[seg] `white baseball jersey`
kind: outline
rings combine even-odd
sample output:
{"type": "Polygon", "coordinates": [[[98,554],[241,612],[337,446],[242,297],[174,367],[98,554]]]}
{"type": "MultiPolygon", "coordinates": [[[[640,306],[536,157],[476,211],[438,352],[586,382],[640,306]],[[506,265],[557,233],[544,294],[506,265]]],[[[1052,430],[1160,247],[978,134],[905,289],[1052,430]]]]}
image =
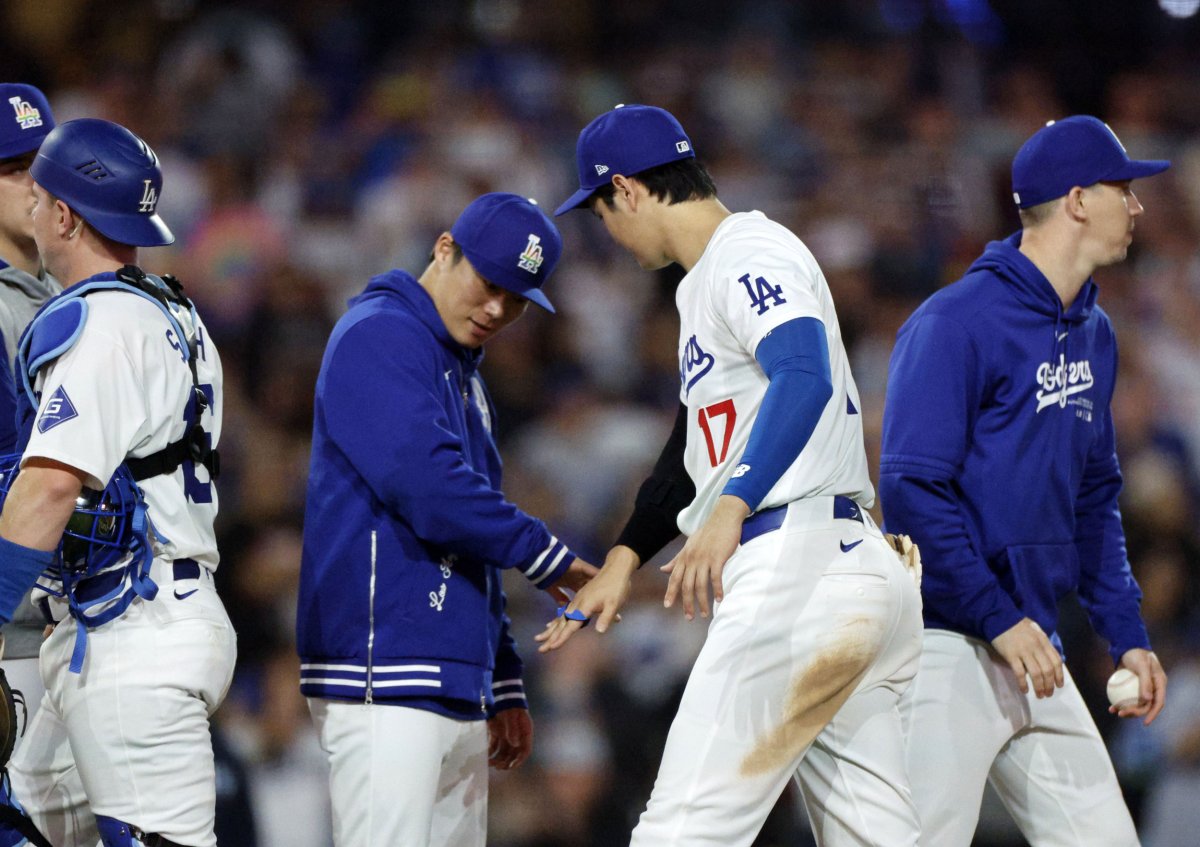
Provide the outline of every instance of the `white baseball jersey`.
{"type": "Polygon", "coordinates": [[[759,343],[775,328],[794,319],[812,317],[823,322],[828,340],[833,394],[805,448],[755,508],[760,510],[816,495],[846,495],[869,509],[875,499],[867,468],[859,397],[841,339],[840,329],[828,285],[812,254],[793,233],[757,212],[731,214],[717,228],[701,258],[680,283],[676,297],[681,323],[679,353],[682,400],[690,413],[684,464],[697,489],[696,499],[678,517],[681,532],[691,535],[704,523],[729,479],[736,473],[769,382],[754,355],[759,343]]]}
{"type": "MultiPolygon", "coordinates": [[[[60,847],[94,847],[99,840],[95,816],[114,818],[181,844],[215,847],[216,776],[208,721],[230,687],[236,656],[236,638],[211,576],[218,561],[213,525],[218,499],[205,468],[188,462],[171,473],[142,480],[150,520],[160,540],[151,535],[156,557],[150,575],[159,589],[151,602],[137,598],[119,617],[88,631],[82,672],[70,671],[79,623],[69,616],[59,623],[41,648],[40,669],[47,691],[10,766],[13,790],[41,831],[60,847]],[[170,559],[191,558],[202,565],[198,574],[177,571],[170,559]]],[[[125,291],[97,291],[87,296],[88,319],[73,346],[39,371],[34,387],[40,392],[39,407],[25,455],[55,459],[89,474],[89,486],[101,488],[127,456],[147,457],[180,438],[190,424],[186,414],[194,383],[184,355],[186,347],[155,302],[125,291]]],[[[216,446],[221,427],[222,373],[217,351],[199,325],[198,380],[211,402],[201,421],[216,446]]]]}
{"type": "MultiPolygon", "coordinates": [[[[127,456],[143,457],[154,453],[183,436],[190,424],[184,413],[193,390],[190,369],[184,358],[187,340],[179,339],[159,308],[146,298],[122,291],[100,291],[87,295],[88,315],[84,329],[73,347],[40,371],[34,384],[42,398],[23,461],[35,456],[56,460],[90,474],[89,486],[101,490],[127,456]]],[[[213,524],[218,506],[216,489],[203,465],[186,462],[172,473],[149,478],[139,483],[146,496],[149,517],[158,536],[167,538],[165,543],[152,536],[155,557],[170,559],[191,558],[212,571],[219,562],[213,524]]],[[[211,402],[200,420],[215,449],[221,431],[222,371],[219,357],[202,323],[197,328],[198,339],[197,361],[199,382],[211,402]]]]}

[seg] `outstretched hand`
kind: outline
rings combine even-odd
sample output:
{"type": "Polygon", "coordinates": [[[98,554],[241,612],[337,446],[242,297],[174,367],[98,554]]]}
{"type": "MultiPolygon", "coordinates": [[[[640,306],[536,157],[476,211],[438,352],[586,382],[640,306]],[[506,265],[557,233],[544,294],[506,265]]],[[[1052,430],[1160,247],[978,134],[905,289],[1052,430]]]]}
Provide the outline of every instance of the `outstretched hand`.
{"type": "Polygon", "coordinates": [[[618,611],[628,597],[631,585],[631,576],[641,562],[631,548],[618,545],[610,551],[603,566],[593,579],[580,589],[573,599],[568,602],[559,617],[549,622],[543,632],[535,636],[535,641],[540,642],[539,651],[543,653],[560,648],[593,617],[599,616],[596,625],[597,632],[605,633],[612,623],[621,620],[618,611]]]}
{"type": "Polygon", "coordinates": [[[1148,725],[1158,716],[1165,704],[1167,677],[1155,653],[1139,648],[1135,648],[1125,652],[1121,659],[1120,666],[1126,668],[1135,674],[1139,680],[1139,698],[1136,704],[1119,709],[1111,705],[1108,711],[1121,717],[1144,717],[1143,724],[1148,725]]]}
{"type": "Polygon", "coordinates": [[[590,582],[599,572],[597,568],[581,559],[576,558],[569,567],[567,571],[554,583],[545,589],[561,607],[571,601],[573,593],[577,592],[590,582]]]}
{"type": "Polygon", "coordinates": [[[709,591],[711,586],[713,602],[719,602],[723,597],[722,571],[726,563],[740,544],[742,524],[751,511],[744,501],[733,495],[722,495],[708,518],[698,531],[690,537],[678,555],[660,569],[670,575],[663,606],[670,608],[677,599],[681,599],[685,616],[692,621],[698,604],[702,617],[709,617],[711,610],[709,591]]]}
{"type": "Polygon", "coordinates": [[[1008,663],[1016,678],[1021,692],[1026,695],[1030,689],[1027,675],[1032,682],[1034,691],[1039,699],[1051,696],[1055,688],[1062,688],[1065,682],[1062,658],[1041,627],[1030,618],[1023,618],[1015,625],[992,640],[992,645],[1008,663]]]}

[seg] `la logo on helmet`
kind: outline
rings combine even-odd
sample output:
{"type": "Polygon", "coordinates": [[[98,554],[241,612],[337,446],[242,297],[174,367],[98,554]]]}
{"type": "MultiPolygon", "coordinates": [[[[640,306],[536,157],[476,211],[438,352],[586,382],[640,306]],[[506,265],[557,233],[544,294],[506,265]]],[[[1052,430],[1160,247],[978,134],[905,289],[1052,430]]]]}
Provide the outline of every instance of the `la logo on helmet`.
{"type": "Polygon", "coordinates": [[[150,179],[144,180],[144,192],[139,204],[139,212],[146,213],[154,213],[158,197],[150,179]]]}
{"type": "Polygon", "coordinates": [[[18,95],[7,99],[14,109],[16,114],[16,120],[23,130],[37,127],[43,125],[39,110],[31,105],[28,101],[22,100],[18,95]]]}

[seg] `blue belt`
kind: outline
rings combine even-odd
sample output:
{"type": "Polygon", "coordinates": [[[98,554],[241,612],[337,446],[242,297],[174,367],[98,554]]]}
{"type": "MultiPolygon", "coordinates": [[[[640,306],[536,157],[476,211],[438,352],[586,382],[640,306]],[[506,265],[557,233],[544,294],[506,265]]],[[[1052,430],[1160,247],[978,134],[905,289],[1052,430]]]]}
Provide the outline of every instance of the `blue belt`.
{"type": "MultiPolygon", "coordinates": [[[[740,544],[745,544],[762,535],[778,529],[784,523],[789,506],[785,505],[756,512],[743,521],[740,544]]],[[[863,523],[861,508],[854,500],[839,494],[833,498],[832,518],[853,520],[863,523]]]]}
{"type": "MultiPolygon", "coordinates": [[[[124,578],[124,569],[120,569],[99,574],[79,583],[76,587],[75,594],[78,601],[87,602],[99,597],[116,587],[124,578]]],[[[201,575],[201,566],[194,559],[186,558],[172,561],[173,580],[198,579],[201,575]]]]}

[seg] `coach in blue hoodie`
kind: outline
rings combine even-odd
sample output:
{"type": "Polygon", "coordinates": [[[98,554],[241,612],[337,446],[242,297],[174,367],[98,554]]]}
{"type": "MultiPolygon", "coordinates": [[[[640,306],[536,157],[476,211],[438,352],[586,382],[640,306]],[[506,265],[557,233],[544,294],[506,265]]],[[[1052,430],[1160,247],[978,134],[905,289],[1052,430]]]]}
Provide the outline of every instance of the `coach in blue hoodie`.
{"type": "Polygon", "coordinates": [[[487,765],[506,769],[520,764],[530,753],[533,732],[522,687],[522,666],[509,631],[500,572],[516,567],[536,586],[565,599],[562,588],[578,589],[595,572],[535,519],[508,502],[500,491],[501,463],[492,435],[494,409],[478,371],[483,343],[520,316],[530,303],[554,311],[541,289],[561,256],[562,237],[533,201],[499,192],[475,199],[434,245],[430,263],[418,280],[397,269],[374,278],[336,325],[324,355],[316,389],[312,455],[307,495],[297,625],[302,687],[330,762],[335,844],[339,847],[381,845],[483,847],[486,833],[487,765]]]}
{"type": "Polygon", "coordinates": [[[1013,161],[1013,194],[1024,229],[1004,241],[991,243],[962,279],[931,296],[902,326],[892,355],[884,420],[879,491],[888,531],[908,533],[919,544],[924,562],[923,598],[926,629],[920,669],[906,701],[908,766],[926,845],[965,847],[973,840],[984,784],[989,778],[1031,845],[1137,845],[1137,837],[1103,742],[1062,660],[1056,625],[1058,599],[1075,590],[1095,630],[1108,641],[1114,662],[1138,675],[1141,698],[1118,713],[1153,720],[1163,707],[1167,677],[1151,648],[1140,613],[1141,594],[1129,568],[1117,499],[1121,484],[1110,405],[1117,368],[1116,341],[1108,316],[1098,307],[1094,270],[1124,260],[1141,208],[1130,181],[1164,171],[1169,162],[1131,160],[1110,127],[1092,116],[1075,116],[1047,124],[1024,144],[1013,161]]]}

